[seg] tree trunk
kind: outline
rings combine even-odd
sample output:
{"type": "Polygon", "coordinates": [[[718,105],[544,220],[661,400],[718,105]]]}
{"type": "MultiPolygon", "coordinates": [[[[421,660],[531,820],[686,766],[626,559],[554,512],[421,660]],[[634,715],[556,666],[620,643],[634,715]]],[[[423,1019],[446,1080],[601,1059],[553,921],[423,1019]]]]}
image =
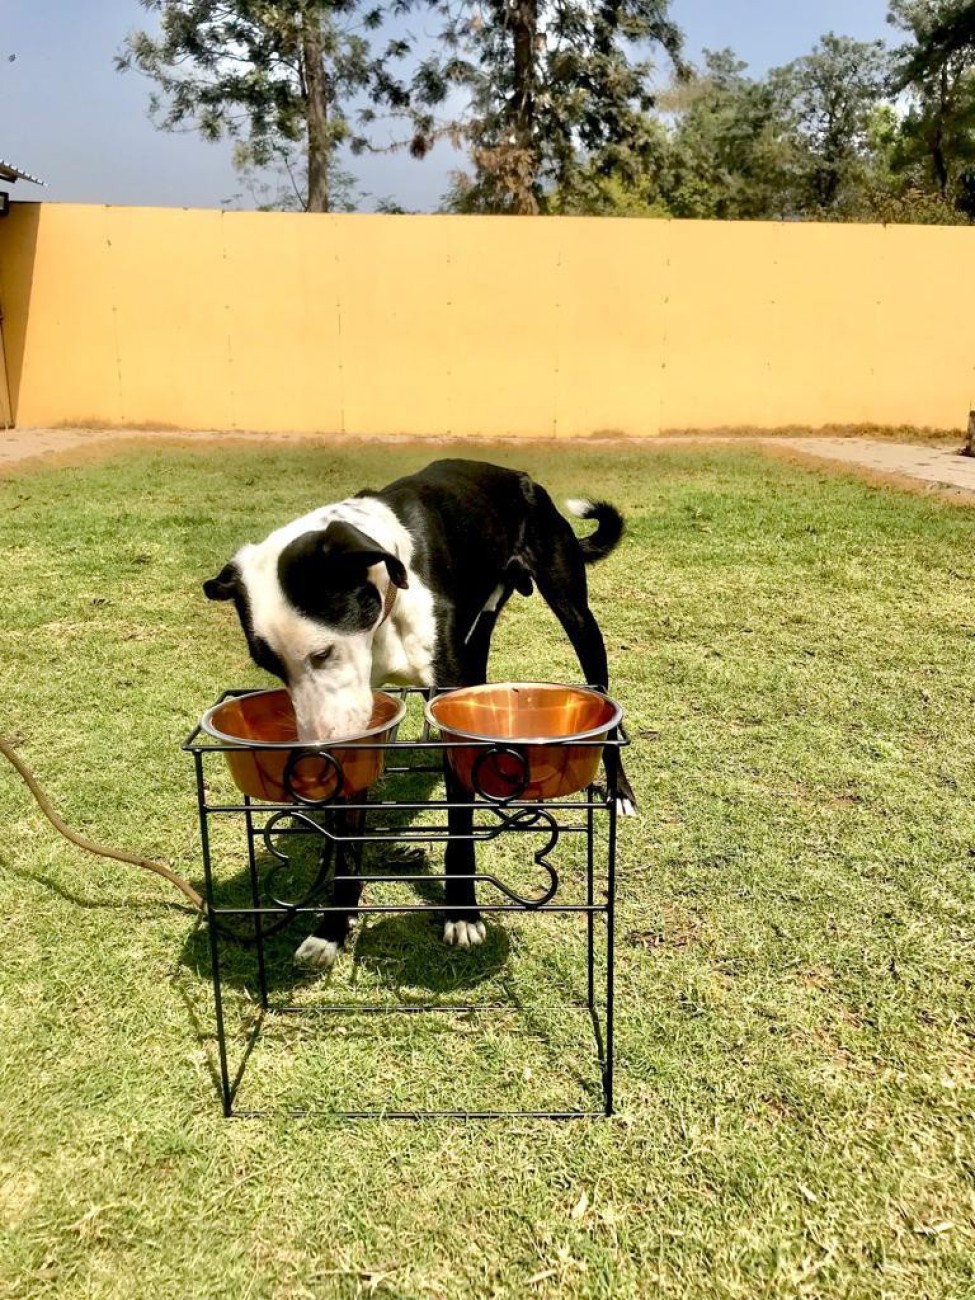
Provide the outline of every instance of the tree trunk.
{"type": "Polygon", "coordinates": [[[328,137],[328,81],[324,70],[320,11],[316,4],[305,7],[302,19],[302,59],[305,79],[308,156],[308,193],[306,210],[310,212],[328,212],[330,205],[328,169],[331,147],[328,137]]]}
{"type": "Polygon", "coordinates": [[[932,143],[932,156],[936,182],[943,202],[947,201],[949,177],[944,147],[944,124],[948,110],[947,102],[948,98],[947,67],[943,67],[941,72],[940,101],[932,143]]]}
{"type": "Polygon", "coordinates": [[[516,0],[510,15],[514,41],[514,83],[513,126],[514,146],[517,153],[513,196],[515,212],[524,215],[538,214],[537,187],[537,157],[535,135],[535,70],[537,27],[537,0],[516,0]]]}

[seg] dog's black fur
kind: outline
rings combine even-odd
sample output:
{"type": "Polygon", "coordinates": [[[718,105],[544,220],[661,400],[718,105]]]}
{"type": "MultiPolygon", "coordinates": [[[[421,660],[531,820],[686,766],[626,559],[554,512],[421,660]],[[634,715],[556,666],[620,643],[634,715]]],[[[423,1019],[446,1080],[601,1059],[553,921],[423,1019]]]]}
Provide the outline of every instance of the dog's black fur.
{"type": "Polygon", "coordinates": [[[608,555],[623,534],[623,520],[615,508],[604,504],[592,508],[599,525],[596,534],[580,542],[545,490],[525,474],[485,463],[462,460],[442,460],[375,493],[358,493],[377,497],[391,508],[414,539],[413,569],[437,597],[437,656],[435,668],[436,684],[472,685],[485,681],[491,634],[501,609],[516,589],[530,595],[532,579],[563,625],[578,654],[586,682],[607,686],[607,665],[602,636],[589,609],[585,565],[608,555]],[[500,585],[503,593],[492,616],[482,613],[486,601],[500,585]],[[476,633],[466,640],[476,621],[476,633]]]}

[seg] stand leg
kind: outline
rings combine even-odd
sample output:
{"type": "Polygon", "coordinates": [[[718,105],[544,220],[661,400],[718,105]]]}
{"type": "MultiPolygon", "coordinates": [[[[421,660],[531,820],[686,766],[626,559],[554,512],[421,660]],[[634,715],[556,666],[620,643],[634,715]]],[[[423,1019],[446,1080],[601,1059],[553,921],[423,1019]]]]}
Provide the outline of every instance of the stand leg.
{"type": "Polygon", "coordinates": [[[209,914],[208,931],[215,1010],[223,1115],[228,1118],[232,1113],[233,1098],[228,1069],[225,1026],[222,997],[218,926],[213,921],[214,897],[205,794],[201,754],[195,753],[202,853],[205,877],[205,894],[209,914]]]}
{"type": "Polygon", "coordinates": [[[607,873],[606,946],[606,1030],[604,1082],[605,1115],[613,1115],[614,1056],[615,936],[616,838],[617,807],[614,789],[610,798],[607,873]]]}
{"type": "Polygon", "coordinates": [[[254,909],[254,919],[255,939],[261,1006],[264,1011],[268,1010],[269,998],[266,971],[263,918],[260,912],[260,888],[254,841],[255,834],[250,796],[245,794],[244,799],[248,811],[245,813],[252,905],[254,909]]]}
{"type": "MultiPolygon", "coordinates": [[[[595,1012],[594,979],[595,958],[594,945],[595,917],[593,911],[589,910],[586,915],[587,935],[587,1000],[590,1013],[595,1012]]],[[[594,904],[594,825],[593,808],[588,808],[587,813],[587,885],[586,903],[591,910],[594,904]]],[[[590,789],[588,796],[591,802],[594,792],[590,789]]]]}

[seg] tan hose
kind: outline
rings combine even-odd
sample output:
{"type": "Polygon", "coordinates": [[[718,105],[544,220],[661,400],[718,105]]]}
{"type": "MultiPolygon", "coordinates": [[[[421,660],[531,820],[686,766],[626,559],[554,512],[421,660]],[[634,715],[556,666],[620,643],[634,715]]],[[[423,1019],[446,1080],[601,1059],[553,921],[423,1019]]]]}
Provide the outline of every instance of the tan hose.
{"type": "Polygon", "coordinates": [[[0,738],[0,753],[10,761],[25,782],[47,818],[60,833],[83,850],[96,855],[129,863],[162,876],[181,891],[197,910],[206,916],[208,907],[202,897],[184,880],[163,864],[118,850],[98,845],[85,839],[67,826],[58,816],[28,767],[7,742],[0,738]]]}

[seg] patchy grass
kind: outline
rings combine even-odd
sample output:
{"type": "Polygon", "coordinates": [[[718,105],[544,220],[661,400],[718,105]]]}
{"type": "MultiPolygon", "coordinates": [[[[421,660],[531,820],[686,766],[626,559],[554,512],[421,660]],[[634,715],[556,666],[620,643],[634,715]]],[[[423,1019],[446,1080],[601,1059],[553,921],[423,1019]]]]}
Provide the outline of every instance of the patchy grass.
{"type": "MultiPolygon", "coordinates": [[[[635,744],[627,767],[643,799],[640,819],[621,828],[618,1119],[588,1123],[223,1121],[215,1091],[206,944],[175,893],[136,870],[83,856],[53,835],[12,773],[0,778],[0,929],[0,1294],[12,1296],[255,1296],[969,1296],[975,1292],[975,1034],[973,1030],[975,565],[969,509],[873,488],[829,470],[802,469],[739,448],[495,448],[492,457],[530,469],[560,496],[587,493],[617,501],[631,521],[627,541],[590,579],[635,744]]],[[[6,587],[0,621],[5,723],[68,820],[94,838],[162,857],[200,878],[191,767],[178,745],[203,708],[228,684],[261,684],[227,608],[207,605],[199,586],[241,542],[316,504],[416,467],[428,452],[395,445],[322,451],[278,445],[270,449],[140,450],[109,462],[19,476],[0,483],[6,587]]],[[[583,978],[578,926],[558,917],[494,921],[486,949],[467,958],[442,950],[432,929],[416,918],[370,921],[324,994],[518,1000],[517,1015],[297,1020],[267,1036],[247,1082],[270,1100],[523,1098],[530,1084],[593,1100],[584,1039],[563,1004],[583,978]]],[[[576,678],[570,650],[538,600],[515,602],[500,626],[494,675],[576,678]]],[[[314,1003],[324,987],[293,980],[289,936],[274,943],[274,989],[314,1003]]],[[[249,979],[242,962],[231,991],[232,1016],[244,1010],[249,979]]],[[[498,869],[520,871],[509,846],[494,853],[498,869]]]]}
{"type": "Polygon", "coordinates": [[[718,426],[706,429],[691,428],[669,429],[661,431],[669,437],[704,437],[753,439],[757,437],[766,438],[824,437],[837,438],[865,438],[902,443],[926,444],[961,448],[965,441],[965,430],[961,428],[939,428],[927,426],[895,425],[879,425],[867,423],[851,423],[816,426],[788,425],[763,428],[751,426],[718,426]]]}

